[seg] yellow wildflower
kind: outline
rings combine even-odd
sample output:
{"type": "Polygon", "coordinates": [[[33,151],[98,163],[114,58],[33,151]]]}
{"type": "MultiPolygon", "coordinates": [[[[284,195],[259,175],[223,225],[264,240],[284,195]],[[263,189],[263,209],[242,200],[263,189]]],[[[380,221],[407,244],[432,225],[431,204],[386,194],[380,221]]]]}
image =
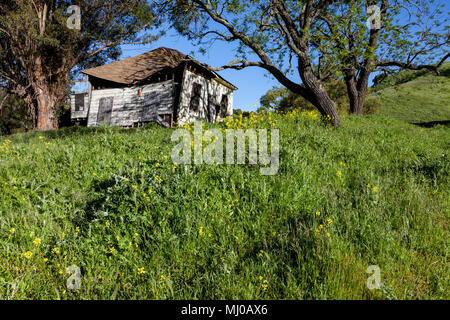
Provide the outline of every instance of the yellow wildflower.
{"type": "Polygon", "coordinates": [[[14,227],[10,229],[10,233],[13,234],[15,233],[15,228],[14,227]]]}
{"type": "Polygon", "coordinates": [[[36,245],[40,245],[41,243],[41,239],[39,238],[35,238],[33,241],[34,244],[36,245]]]}
{"type": "Polygon", "coordinates": [[[140,267],[139,269],[138,267],[138,275],[141,275],[146,273],[145,268],[144,267],[140,267]]]}
{"type": "Polygon", "coordinates": [[[321,212],[320,214],[320,211],[316,211],[316,215],[319,216],[320,216],[321,212]]]}
{"type": "Polygon", "coordinates": [[[30,251],[28,251],[24,253],[23,252],[22,256],[28,259],[30,259],[33,255],[34,254],[30,251]]]}

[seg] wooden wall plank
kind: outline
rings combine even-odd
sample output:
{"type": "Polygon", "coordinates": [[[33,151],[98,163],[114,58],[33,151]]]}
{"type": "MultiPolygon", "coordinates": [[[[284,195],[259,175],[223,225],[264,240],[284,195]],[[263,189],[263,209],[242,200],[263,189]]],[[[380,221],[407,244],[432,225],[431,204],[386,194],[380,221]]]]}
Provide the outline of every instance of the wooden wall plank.
{"type": "Polygon", "coordinates": [[[92,97],[90,103],[90,109],[89,113],[88,126],[100,126],[104,124],[97,122],[97,116],[99,107],[100,99],[106,97],[113,97],[113,103],[110,126],[133,126],[134,123],[142,121],[142,114],[144,103],[144,94],[151,92],[155,92],[160,94],[158,109],[158,114],[170,114],[173,109],[173,104],[174,84],[173,80],[169,80],[162,82],[149,84],[145,85],[114,89],[92,90],[92,97]],[[139,97],[138,91],[142,92],[139,97]]]}

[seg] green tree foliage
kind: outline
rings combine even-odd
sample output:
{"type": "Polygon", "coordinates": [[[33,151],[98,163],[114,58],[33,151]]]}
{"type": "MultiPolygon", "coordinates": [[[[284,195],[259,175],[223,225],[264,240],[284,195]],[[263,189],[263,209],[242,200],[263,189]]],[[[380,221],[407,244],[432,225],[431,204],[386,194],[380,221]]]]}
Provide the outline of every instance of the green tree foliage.
{"type": "Polygon", "coordinates": [[[331,78],[345,81],[351,112],[362,114],[371,73],[402,68],[437,70],[448,57],[449,31],[442,7],[447,1],[399,0],[261,0],[229,1],[207,0],[158,0],[161,13],[167,13],[174,27],[204,50],[214,41],[229,42],[235,59],[216,69],[241,69],[255,66],[265,69],[286,88],[293,93],[301,96],[314,106],[324,115],[330,116],[334,125],[339,125],[336,103],[323,85],[331,78]]]}
{"type": "Polygon", "coordinates": [[[3,135],[10,134],[21,131],[25,131],[32,128],[32,122],[28,114],[27,106],[23,102],[21,99],[14,95],[8,94],[3,90],[0,90],[0,134],[3,135]]]}
{"type": "Polygon", "coordinates": [[[392,73],[402,69],[420,70],[424,69],[431,70],[438,74],[441,67],[449,56],[450,35],[448,30],[448,18],[444,12],[446,1],[436,1],[410,0],[406,1],[392,0],[383,0],[379,1],[337,1],[318,17],[318,23],[314,25],[311,34],[312,43],[319,57],[319,73],[337,75],[346,82],[350,105],[350,112],[362,114],[365,100],[367,95],[370,75],[374,72],[392,73]]]}
{"type": "Polygon", "coordinates": [[[71,3],[66,1],[20,0],[5,0],[0,3],[0,85],[9,93],[19,96],[26,104],[35,128],[43,130],[52,129],[58,127],[56,106],[65,99],[71,82],[79,75],[80,70],[90,66],[95,66],[119,57],[121,53],[120,46],[126,43],[145,43],[154,39],[148,32],[154,19],[149,3],[144,0],[117,0],[113,2],[104,0],[91,1],[85,0],[74,2],[80,9],[81,16],[80,29],[76,28],[76,23],[70,24],[68,19],[76,19],[77,11],[67,12],[71,3]]]}

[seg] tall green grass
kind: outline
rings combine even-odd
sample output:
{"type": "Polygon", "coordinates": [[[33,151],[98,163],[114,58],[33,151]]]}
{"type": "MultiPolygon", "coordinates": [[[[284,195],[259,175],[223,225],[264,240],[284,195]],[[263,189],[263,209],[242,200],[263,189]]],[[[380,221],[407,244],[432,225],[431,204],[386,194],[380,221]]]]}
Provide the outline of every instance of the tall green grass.
{"type": "Polygon", "coordinates": [[[259,165],[174,165],[170,159],[172,130],[155,127],[125,130],[117,128],[70,128],[52,132],[15,135],[1,141],[0,164],[0,298],[7,299],[448,299],[449,285],[448,273],[449,177],[449,129],[442,126],[426,129],[381,116],[358,117],[344,116],[342,128],[332,128],[313,116],[305,114],[294,114],[287,116],[263,116],[251,123],[238,119],[234,125],[242,127],[280,128],[280,169],[275,176],[260,176],[259,165]],[[66,268],[71,265],[80,266],[82,274],[80,290],[68,291],[66,268]],[[381,271],[381,289],[367,289],[367,267],[377,264],[381,271]]]}

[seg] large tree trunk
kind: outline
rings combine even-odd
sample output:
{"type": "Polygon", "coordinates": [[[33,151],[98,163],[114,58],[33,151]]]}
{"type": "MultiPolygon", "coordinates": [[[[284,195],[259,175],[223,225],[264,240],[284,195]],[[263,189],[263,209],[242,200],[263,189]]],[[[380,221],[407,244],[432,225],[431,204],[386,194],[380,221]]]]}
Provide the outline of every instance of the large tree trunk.
{"type": "Polygon", "coordinates": [[[42,131],[57,129],[58,127],[58,122],[55,116],[55,111],[56,101],[58,101],[58,98],[52,89],[51,79],[47,76],[43,70],[42,63],[42,59],[39,55],[35,60],[36,64],[36,69],[34,74],[36,79],[33,84],[33,88],[35,92],[36,98],[36,111],[37,115],[36,128],[38,130],[44,130],[42,131]]]}
{"type": "Polygon", "coordinates": [[[57,119],[55,115],[55,109],[57,98],[52,95],[48,90],[39,89],[37,93],[37,99],[36,97],[37,105],[37,118],[36,129],[44,131],[49,130],[58,129],[58,123],[57,119]]]}
{"type": "Polygon", "coordinates": [[[335,102],[331,99],[322,85],[319,79],[315,75],[313,71],[309,62],[299,60],[299,73],[303,83],[309,94],[309,97],[305,97],[317,108],[322,115],[326,118],[335,126],[340,126],[340,120],[335,102]]]}
{"type": "Polygon", "coordinates": [[[358,91],[356,86],[356,82],[352,73],[345,75],[345,81],[348,95],[349,99],[350,109],[350,113],[355,114],[361,115],[363,112],[363,105],[360,104],[360,100],[358,91]]]}
{"type": "Polygon", "coordinates": [[[356,77],[353,71],[349,71],[345,76],[345,80],[350,106],[350,113],[358,115],[362,115],[363,113],[364,103],[367,96],[368,90],[368,75],[364,74],[357,82],[356,77]]]}

